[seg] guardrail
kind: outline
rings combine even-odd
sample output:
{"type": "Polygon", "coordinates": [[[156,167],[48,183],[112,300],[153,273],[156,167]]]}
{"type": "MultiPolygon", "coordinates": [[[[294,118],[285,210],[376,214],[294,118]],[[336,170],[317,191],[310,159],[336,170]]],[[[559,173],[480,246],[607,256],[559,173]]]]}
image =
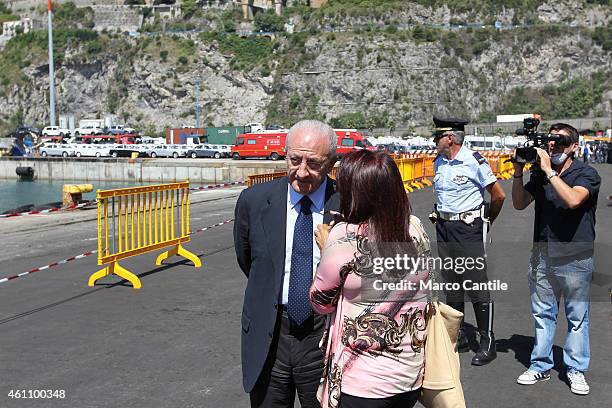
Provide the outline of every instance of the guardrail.
{"type": "Polygon", "coordinates": [[[192,261],[195,267],[201,267],[201,262],[198,257],[184,248],[182,244],[190,240],[190,218],[189,181],[185,182],[130,188],[97,191],[98,212],[98,265],[110,264],[91,275],[88,282],[88,286],[94,286],[96,281],[108,275],[115,274],[131,282],[135,289],[141,288],[141,282],[136,275],[119,265],[119,260],[167,247],[172,248],[156,257],[156,265],[161,265],[163,260],[176,254],[192,261]]]}
{"type": "MultiPolygon", "coordinates": [[[[411,192],[415,189],[420,189],[426,186],[432,186],[432,182],[428,179],[434,177],[434,161],[437,155],[429,153],[412,153],[399,155],[392,154],[402,177],[406,191],[411,192]]],[[[493,152],[480,152],[487,160],[497,178],[502,179],[507,179],[511,178],[514,171],[512,163],[508,160],[512,157],[511,153],[493,152]]],[[[248,176],[247,181],[247,186],[250,187],[255,184],[266,182],[286,175],[286,172],[271,173],[248,176]]],[[[334,167],[330,173],[330,177],[335,179],[337,167],[334,167]]]]}

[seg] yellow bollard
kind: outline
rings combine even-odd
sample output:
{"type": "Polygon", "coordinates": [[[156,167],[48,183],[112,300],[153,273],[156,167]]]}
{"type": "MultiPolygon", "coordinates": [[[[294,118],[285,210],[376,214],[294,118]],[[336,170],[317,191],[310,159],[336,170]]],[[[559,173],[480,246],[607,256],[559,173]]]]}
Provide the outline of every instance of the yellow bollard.
{"type": "Polygon", "coordinates": [[[85,193],[93,191],[93,184],[83,184],[77,185],[71,184],[67,184],[63,186],[63,206],[73,206],[78,204],[82,199],[82,193],[85,193]]]}

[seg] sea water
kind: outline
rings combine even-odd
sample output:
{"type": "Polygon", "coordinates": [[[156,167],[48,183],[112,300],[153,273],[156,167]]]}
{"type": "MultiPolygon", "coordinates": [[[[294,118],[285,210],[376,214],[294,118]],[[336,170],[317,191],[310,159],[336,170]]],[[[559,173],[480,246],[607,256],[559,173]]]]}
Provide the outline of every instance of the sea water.
{"type": "Polygon", "coordinates": [[[63,184],[93,184],[93,192],[83,194],[83,200],[93,200],[96,196],[96,190],[131,187],[154,184],[155,183],[142,183],[111,181],[86,181],[64,180],[41,180],[31,181],[9,180],[0,180],[0,213],[26,205],[30,204],[41,205],[53,202],[61,202],[63,194],[63,184]]]}

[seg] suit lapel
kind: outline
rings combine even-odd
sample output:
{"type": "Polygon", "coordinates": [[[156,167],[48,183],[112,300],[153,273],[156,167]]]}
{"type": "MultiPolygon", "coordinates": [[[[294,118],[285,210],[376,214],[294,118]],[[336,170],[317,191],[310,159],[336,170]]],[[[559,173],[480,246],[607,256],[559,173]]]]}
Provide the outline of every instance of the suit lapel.
{"type": "Polygon", "coordinates": [[[262,210],[262,224],[268,249],[270,253],[274,269],[274,283],[276,288],[279,288],[281,278],[284,272],[286,240],[287,204],[287,194],[288,182],[286,177],[280,179],[270,195],[267,199],[267,204],[262,210]]]}
{"type": "Polygon", "coordinates": [[[328,224],[333,220],[333,216],[329,212],[330,210],[334,211],[338,211],[340,207],[339,196],[336,192],[336,181],[328,177],[327,182],[325,194],[325,198],[323,219],[323,223],[328,224]]]}

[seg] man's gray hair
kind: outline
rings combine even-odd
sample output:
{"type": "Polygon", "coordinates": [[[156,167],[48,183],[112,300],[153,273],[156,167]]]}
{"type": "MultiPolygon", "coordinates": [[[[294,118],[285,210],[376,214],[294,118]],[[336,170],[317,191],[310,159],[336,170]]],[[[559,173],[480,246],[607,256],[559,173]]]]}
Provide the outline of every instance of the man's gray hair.
{"type": "Polygon", "coordinates": [[[456,144],[462,145],[464,140],[465,134],[465,132],[463,131],[452,131],[456,144]]]}
{"type": "Polygon", "coordinates": [[[317,135],[325,136],[328,138],[330,147],[330,157],[336,157],[337,136],[334,130],[329,125],[317,120],[302,120],[293,125],[290,129],[286,138],[286,150],[289,150],[290,146],[290,140],[294,134],[304,131],[309,131],[317,135]]]}

